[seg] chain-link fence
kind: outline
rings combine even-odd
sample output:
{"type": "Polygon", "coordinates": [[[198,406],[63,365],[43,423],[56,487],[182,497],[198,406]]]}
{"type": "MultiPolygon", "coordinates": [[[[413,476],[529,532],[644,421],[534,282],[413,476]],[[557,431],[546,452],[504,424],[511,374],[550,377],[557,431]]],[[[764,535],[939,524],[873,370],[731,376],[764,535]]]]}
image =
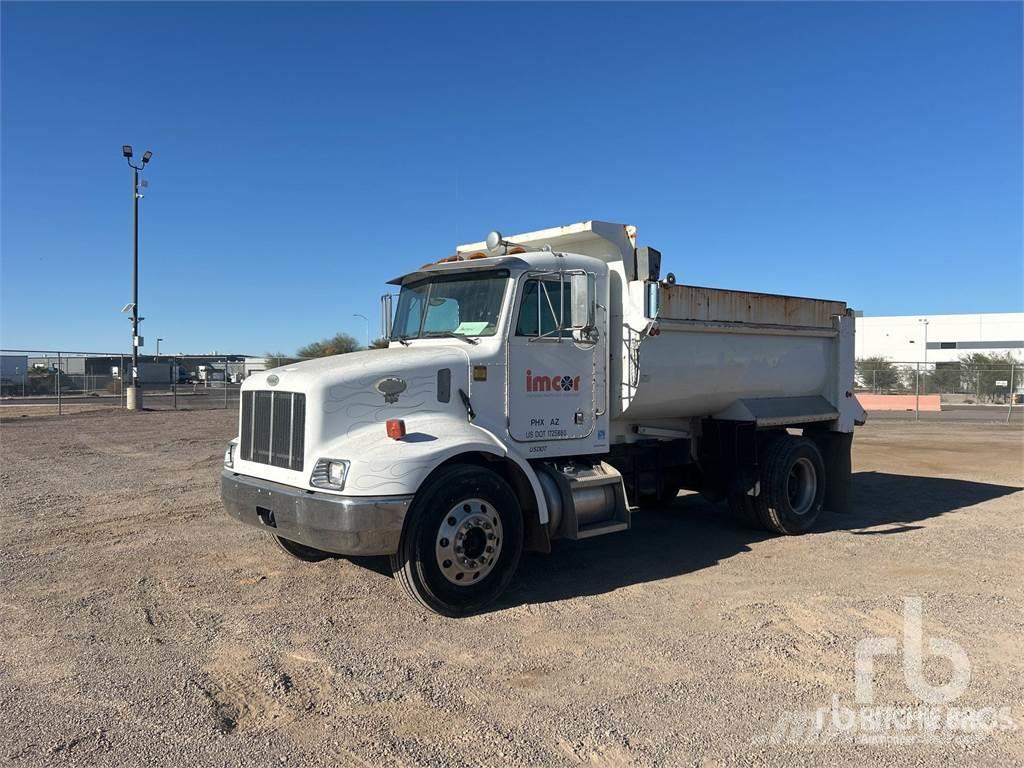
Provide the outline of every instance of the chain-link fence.
{"type": "MultiPolygon", "coordinates": [[[[131,354],[48,350],[0,349],[0,415],[23,416],[73,413],[104,408],[126,408],[126,388],[131,384],[132,363],[131,354]]],[[[138,376],[143,394],[143,407],[148,410],[233,408],[238,406],[241,381],[254,372],[292,362],[294,358],[276,360],[235,355],[155,356],[140,356],[138,376]]]]}
{"type": "MultiPolygon", "coordinates": [[[[953,362],[898,362],[874,357],[856,361],[855,388],[860,401],[872,416],[911,416],[915,419],[934,417],[990,420],[1024,418],[1024,361],[993,361],[982,356],[969,356],[953,362]]],[[[126,408],[126,390],[131,378],[131,355],[120,353],[0,349],[0,414],[21,416],[71,413],[102,408],[126,408]]],[[[253,373],[298,362],[298,357],[255,357],[216,354],[210,355],[141,356],[139,367],[145,410],[237,408],[241,382],[253,373]]]]}
{"type": "Polygon", "coordinates": [[[919,362],[900,362],[877,358],[862,359],[856,362],[855,388],[859,399],[870,413],[911,413],[919,420],[925,413],[960,414],[963,418],[986,419],[1004,418],[1010,422],[1016,409],[1018,414],[1024,413],[1024,364],[1009,360],[996,362],[969,357],[955,361],[919,362]]]}

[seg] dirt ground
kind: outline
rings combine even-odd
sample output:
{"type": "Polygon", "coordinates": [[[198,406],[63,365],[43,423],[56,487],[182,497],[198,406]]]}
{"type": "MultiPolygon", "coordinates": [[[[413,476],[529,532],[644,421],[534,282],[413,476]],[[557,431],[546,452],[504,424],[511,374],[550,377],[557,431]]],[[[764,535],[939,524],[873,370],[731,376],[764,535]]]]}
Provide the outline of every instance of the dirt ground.
{"type": "MultiPolygon", "coordinates": [[[[235,434],[233,411],[127,413],[114,411],[4,421],[0,427],[0,596],[4,618],[0,627],[0,762],[15,766],[60,765],[749,765],[753,764],[1018,765],[1024,763],[1024,599],[1021,586],[1024,434],[1018,425],[877,421],[859,430],[854,451],[853,513],[825,515],[811,535],[783,539],[745,530],[697,495],[682,495],[664,511],[636,515],[632,531],[558,546],[552,556],[527,556],[507,597],[488,614],[453,621],[418,611],[399,593],[380,561],[302,564],[271,548],[261,534],[227,519],[218,500],[223,445],[235,434]],[[887,636],[909,649],[903,616],[906,597],[921,599],[925,650],[934,637],[960,645],[969,661],[970,683],[954,701],[935,705],[960,725],[929,743],[870,743],[838,725],[818,735],[799,726],[808,713],[856,708],[854,659],[859,640],[887,636]]],[[[920,710],[931,706],[910,690],[898,654],[876,658],[871,706],[920,710]]],[[[950,679],[953,664],[927,653],[923,675],[935,687],[950,679]]]]}

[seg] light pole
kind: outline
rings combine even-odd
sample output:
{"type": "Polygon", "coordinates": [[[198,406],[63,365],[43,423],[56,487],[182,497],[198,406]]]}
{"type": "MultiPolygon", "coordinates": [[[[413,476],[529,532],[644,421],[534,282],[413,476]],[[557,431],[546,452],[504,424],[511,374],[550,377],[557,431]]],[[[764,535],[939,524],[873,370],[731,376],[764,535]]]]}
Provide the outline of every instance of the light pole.
{"type": "MultiPolygon", "coordinates": [[[[924,325],[924,350],[923,354],[924,358],[924,375],[925,389],[926,391],[928,382],[927,378],[928,374],[927,367],[928,345],[928,328],[929,322],[927,318],[919,318],[918,322],[924,325]]],[[[919,369],[918,376],[918,392],[920,392],[920,388],[921,374],[919,369]]],[[[917,418],[919,419],[919,408],[915,408],[917,418]]]]}
{"type": "Polygon", "coordinates": [[[138,360],[139,350],[142,340],[139,334],[138,277],[138,240],[139,218],[139,201],[141,197],[139,189],[139,173],[148,163],[152,156],[152,152],[147,150],[142,157],[141,165],[135,165],[132,161],[133,151],[131,145],[123,145],[123,155],[133,170],[134,247],[133,254],[132,354],[132,369],[131,384],[127,392],[127,410],[140,410],[144,404],[138,376],[139,361],[138,360]]]}
{"type": "Polygon", "coordinates": [[[358,317],[364,319],[366,326],[366,348],[369,349],[370,347],[370,334],[369,327],[370,323],[368,318],[364,314],[354,313],[353,316],[358,317]]]}

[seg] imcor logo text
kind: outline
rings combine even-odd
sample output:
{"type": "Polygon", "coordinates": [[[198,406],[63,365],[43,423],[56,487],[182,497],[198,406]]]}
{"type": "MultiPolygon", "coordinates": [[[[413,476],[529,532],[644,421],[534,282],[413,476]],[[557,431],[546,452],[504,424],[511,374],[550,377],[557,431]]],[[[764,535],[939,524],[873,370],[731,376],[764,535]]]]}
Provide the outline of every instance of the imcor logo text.
{"type": "Polygon", "coordinates": [[[580,388],[580,376],[560,374],[550,375],[534,374],[531,369],[526,369],[526,389],[528,393],[551,392],[578,392],[580,388]]]}

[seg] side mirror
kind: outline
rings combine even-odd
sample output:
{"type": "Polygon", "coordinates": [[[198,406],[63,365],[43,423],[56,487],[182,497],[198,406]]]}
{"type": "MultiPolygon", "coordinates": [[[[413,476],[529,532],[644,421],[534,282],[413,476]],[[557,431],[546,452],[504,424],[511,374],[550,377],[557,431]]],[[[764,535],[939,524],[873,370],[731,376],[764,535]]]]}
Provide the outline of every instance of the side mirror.
{"type": "Polygon", "coordinates": [[[393,295],[388,293],[381,296],[380,303],[380,329],[382,338],[388,339],[392,336],[394,314],[393,311],[393,295]]]}
{"type": "Polygon", "coordinates": [[[588,329],[593,327],[595,323],[594,317],[595,281],[592,275],[585,273],[573,273],[570,278],[570,294],[571,298],[570,317],[570,328],[575,329],[588,329]]]}

